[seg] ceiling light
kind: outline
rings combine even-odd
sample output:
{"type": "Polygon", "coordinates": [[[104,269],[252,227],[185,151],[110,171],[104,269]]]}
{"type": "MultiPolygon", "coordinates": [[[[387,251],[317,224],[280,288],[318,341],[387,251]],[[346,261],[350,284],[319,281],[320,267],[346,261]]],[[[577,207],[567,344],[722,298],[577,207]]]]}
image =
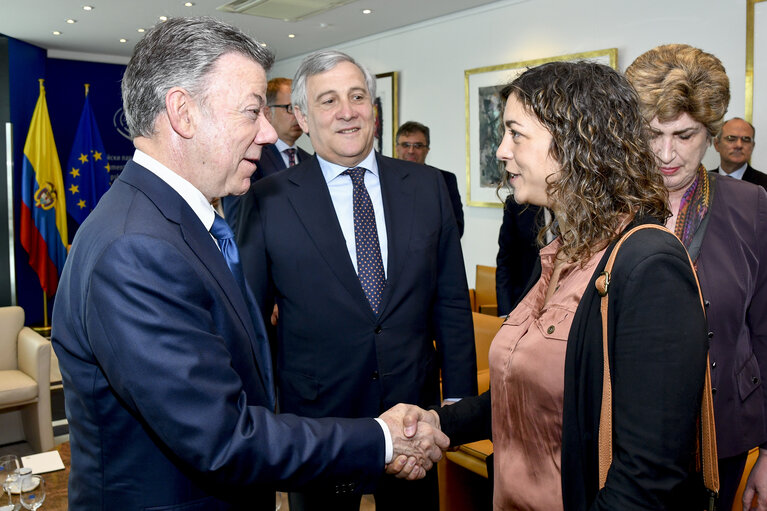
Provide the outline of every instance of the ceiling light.
{"type": "Polygon", "coordinates": [[[77,22],[77,20],[72,19],[68,19],[67,18],[66,23],[71,24],[73,24],[77,22]]]}
{"type": "Polygon", "coordinates": [[[193,2],[186,2],[184,5],[184,6],[189,7],[191,7],[195,5],[193,2]]]}
{"type": "Polygon", "coordinates": [[[364,14],[371,14],[373,11],[370,9],[363,9],[362,12],[364,14]]]}
{"type": "Polygon", "coordinates": [[[53,35],[58,36],[62,34],[60,31],[57,30],[52,32],[53,35]]]}
{"type": "Polygon", "coordinates": [[[290,38],[294,38],[296,37],[295,34],[288,34],[289,39],[290,38]]]}
{"type": "Polygon", "coordinates": [[[262,42],[259,44],[263,47],[266,47],[267,45],[267,43],[263,42],[262,42]]]}
{"type": "Polygon", "coordinates": [[[166,22],[168,18],[167,16],[160,16],[159,19],[162,22],[166,22]]]}
{"type": "Polygon", "coordinates": [[[94,9],[94,7],[89,5],[84,5],[83,8],[83,10],[88,11],[90,11],[94,9]]]}
{"type": "Polygon", "coordinates": [[[137,32],[142,33],[146,32],[145,31],[145,29],[143,28],[139,28],[138,27],[137,32]]]}
{"type": "Polygon", "coordinates": [[[128,41],[127,39],[123,38],[119,39],[119,42],[122,43],[127,43],[128,41]]]}

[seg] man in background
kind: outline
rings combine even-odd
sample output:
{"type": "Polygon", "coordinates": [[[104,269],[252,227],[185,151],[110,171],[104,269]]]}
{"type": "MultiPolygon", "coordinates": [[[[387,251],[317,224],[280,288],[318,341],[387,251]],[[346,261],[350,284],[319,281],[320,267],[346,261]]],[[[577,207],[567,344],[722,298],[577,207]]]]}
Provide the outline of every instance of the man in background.
{"type": "MultiPolygon", "coordinates": [[[[310,154],[294,144],[303,133],[295,117],[290,99],[292,79],[279,77],[268,80],[266,98],[268,107],[265,111],[267,118],[277,133],[277,141],[273,144],[268,144],[263,147],[261,158],[257,165],[257,169],[251,179],[251,184],[262,178],[266,177],[286,168],[291,167],[309,158],[310,154]]],[[[237,232],[238,222],[240,215],[240,196],[232,196],[222,198],[225,217],[233,232],[237,232]]]]}
{"type": "MultiPolygon", "coordinates": [[[[404,160],[424,164],[430,149],[430,131],[428,127],[415,121],[408,121],[399,127],[396,136],[397,158],[404,160]]],[[[461,199],[457,184],[457,178],[453,173],[438,169],[442,175],[447,186],[454,214],[458,225],[459,237],[462,237],[464,230],[464,217],[461,199]]]]}
{"type": "Polygon", "coordinates": [[[210,18],[174,18],[153,28],[137,44],[122,81],[123,106],[136,151],[112,187],[82,225],[65,264],[53,313],[52,339],[63,377],[71,447],[69,509],[95,510],[180,509],[190,510],[275,509],[274,488],[291,489],[314,483],[341,493],[373,489],[388,460],[390,472],[413,469],[418,458],[426,469],[439,455],[436,445],[447,445],[445,436],[421,422],[413,440],[404,439],[400,420],[406,407],[395,408],[378,419],[306,419],[291,415],[275,415],[273,379],[262,319],[246,287],[231,231],[209,202],[214,198],[247,191],[263,146],[275,142],[277,136],[264,115],[267,71],[273,62],[273,54],[235,28],[210,18]],[[413,456],[405,466],[399,454],[413,456]]]}
{"type": "MultiPolygon", "coordinates": [[[[384,157],[374,152],[374,119],[375,77],[346,54],[323,50],[307,56],[300,65],[293,82],[292,101],[298,122],[311,139],[316,155],[297,166],[256,183],[244,201],[240,238],[245,275],[265,313],[270,314],[275,300],[279,308],[277,378],[281,411],[309,416],[373,417],[399,401],[427,407],[440,404],[440,368],[444,397],[453,399],[477,394],[476,361],[470,305],[460,241],[443,177],[431,167],[384,157]]],[[[375,493],[376,510],[438,510],[437,476],[433,470],[422,483],[384,478],[375,493]]],[[[339,496],[328,490],[290,494],[290,511],[359,509],[360,498],[339,496]]]]}
{"type": "Polygon", "coordinates": [[[728,176],[759,185],[767,190],[767,175],[751,167],[749,163],[755,144],[755,128],[745,120],[735,117],[725,122],[721,130],[714,140],[714,147],[720,155],[720,166],[718,170],[719,174],[728,176]]]}

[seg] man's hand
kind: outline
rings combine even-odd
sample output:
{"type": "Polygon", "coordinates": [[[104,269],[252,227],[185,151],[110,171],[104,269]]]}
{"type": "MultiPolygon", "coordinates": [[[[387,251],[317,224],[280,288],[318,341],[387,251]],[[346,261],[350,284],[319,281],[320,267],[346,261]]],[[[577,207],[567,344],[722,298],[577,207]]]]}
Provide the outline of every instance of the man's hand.
{"type": "Polygon", "coordinates": [[[410,480],[423,478],[427,472],[442,456],[442,451],[449,447],[449,439],[439,429],[439,418],[435,411],[427,411],[412,405],[399,404],[386,412],[380,417],[387,425],[391,434],[394,448],[394,458],[391,463],[387,465],[386,472],[400,478],[406,478],[410,480]]]}
{"type": "Polygon", "coordinates": [[[767,449],[760,449],[758,457],[750,473],[743,493],[742,504],[744,510],[750,510],[767,511],[767,449]]]}

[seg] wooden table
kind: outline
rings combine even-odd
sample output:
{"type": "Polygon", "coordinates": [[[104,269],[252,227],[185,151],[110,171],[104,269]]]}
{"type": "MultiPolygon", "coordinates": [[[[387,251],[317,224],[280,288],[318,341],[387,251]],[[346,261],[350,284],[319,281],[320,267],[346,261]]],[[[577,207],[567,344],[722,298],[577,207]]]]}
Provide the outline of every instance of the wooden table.
{"type": "Polygon", "coordinates": [[[67,511],[68,507],[67,490],[71,459],[69,442],[65,442],[57,446],[56,449],[59,453],[66,469],[42,474],[46,482],[47,495],[43,505],[42,510],[49,511],[67,511]]]}

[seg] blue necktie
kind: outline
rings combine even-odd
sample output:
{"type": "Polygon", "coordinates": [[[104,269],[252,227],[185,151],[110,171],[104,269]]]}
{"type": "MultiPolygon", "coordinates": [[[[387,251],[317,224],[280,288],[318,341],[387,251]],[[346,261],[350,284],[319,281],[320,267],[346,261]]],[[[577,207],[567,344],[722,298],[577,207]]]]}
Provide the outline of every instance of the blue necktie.
{"type": "Polygon", "coordinates": [[[234,240],[234,235],[228,223],[219,215],[215,214],[214,222],[210,230],[211,234],[218,240],[220,250],[229,268],[241,290],[247,304],[253,325],[257,333],[261,333],[262,341],[259,345],[260,358],[264,365],[263,369],[269,395],[271,409],[273,410],[275,401],[272,374],[271,356],[266,333],[261,316],[253,296],[244,278],[238,249],[234,240]]]}
{"type": "Polygon", "coordinates": [[[366,169],[358,167],[345,170],[343,174],[350,176],[353,186],[353,213],[358,276],[364,293],[374,313],[378,314],[383,291],[386,282],[381,253],[373,205],[364,183],[366,169]]]}

